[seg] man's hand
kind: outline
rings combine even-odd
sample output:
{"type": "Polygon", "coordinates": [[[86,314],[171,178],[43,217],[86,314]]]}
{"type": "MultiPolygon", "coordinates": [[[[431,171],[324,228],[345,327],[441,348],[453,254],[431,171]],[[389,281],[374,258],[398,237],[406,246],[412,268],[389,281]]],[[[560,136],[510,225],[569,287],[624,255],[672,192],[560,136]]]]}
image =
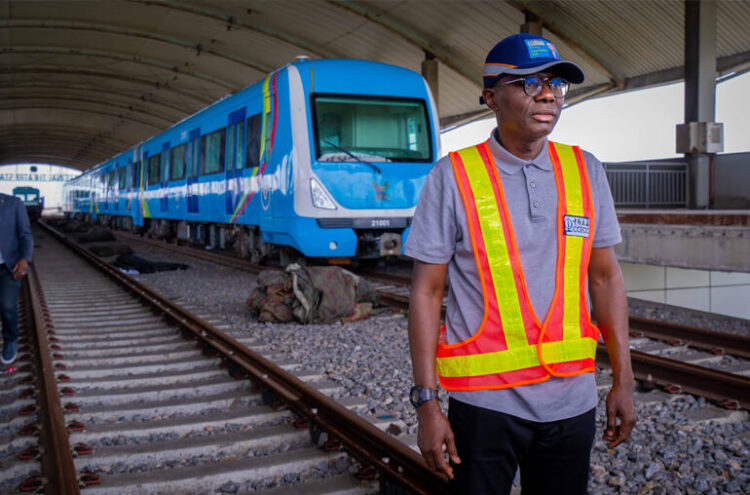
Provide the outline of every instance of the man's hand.
{"type": "Polygon", "coordinates": [[[626,293],[622,276],[613,247],[592,248],[588,272],[589,276],[589,288],[594,316],[603,335],[612,368],[613,385],[607,397],[606,404],[607,422],[603,437],[608,443],[608,447],[612,448],[628,440],[636,420],[633,396],[633,376],[628,339],[629,322],[628,322],[626,293]]]}
{"type": "Polygon", "coordinates": [[[609,392],[606,401],[607,424],[602,438],[607,441],[609,448],[613,448],[623,442],[627,441],[635,424],[636,420],[632,388],[632,384],[625,386],[614,384],[609,392]]]}
{"type": "Polygon", "coordinates": [[[14,266],[12,272],[13,278],[18,279],[22,277],[27,274],[28,268],[28,261],[24,259],[20,259],[14,266]]]}
{"type": "Polygon", "coordinates": [[[427,464],[432,470],[446,474],[449,479],[453,479],[453,469],[445,459],[443,448],[444,444],[453,464],[457,464],[461,462],[456,449],[453,432],[447,419],[440,409],[438,401],[432,400],[425,403],[417,409],[419,423],[418,436],[418,445],[427,464]]]}

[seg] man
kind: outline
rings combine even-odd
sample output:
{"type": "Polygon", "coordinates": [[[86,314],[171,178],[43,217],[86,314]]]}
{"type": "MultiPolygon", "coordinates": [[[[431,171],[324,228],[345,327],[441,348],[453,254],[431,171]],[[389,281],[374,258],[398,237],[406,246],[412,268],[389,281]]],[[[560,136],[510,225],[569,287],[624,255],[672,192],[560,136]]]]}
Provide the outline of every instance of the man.
{"type": "Polygon", "coordinates": [[[18,198],[0,193],[0,318],[2,325],[3,347],[0,359],[3,365],[13,364],[17,356],[18,320],[18,312],[17,301],[21,286],[21,279],[27,272],[32,258],[33,248],[33,241],[26,209],[22,201],[18,198]]]}
{"type": "Polygon", "coordinates": [[[428,465],[451,478],[455,492],[472,495],[489,493],[508,494],[519,466],[523,494],[585,494],[587,489],[590,453],[595,431],[596,386],[593,373],[596,344],[601,329],[613,367],[613,384],[607,398],[607,422],[603,436],[611,448],[627,440],[635,422],[628,337],[627,304],[622,276],[612,247],[621,240],[611,195],[599,160],[575,147],[547,142],[557,121],[570,83],[581,83],[585,76],[577,65],[561,59],[553,44],[540,36],[518,33],[499,42],[486,57],[482,101],[496,114],[497,126],[487,142],[461,150],[439,161],[426,179],[404,252],[415,259],[409,314],[409,333],[415,385],[410,395],[419,419],[418,444],[428,465]],[[449,391],[449,420],[442,414],[437,398],[436,373],[442,387],[449,391]],[[444,328],[438,329],[446,273],[451,277],[444,328]],[[587,286],[598,328],[591,323],[585,290],[587,286]],[[446,463],[444,445],[451,461],[446,463]]]}

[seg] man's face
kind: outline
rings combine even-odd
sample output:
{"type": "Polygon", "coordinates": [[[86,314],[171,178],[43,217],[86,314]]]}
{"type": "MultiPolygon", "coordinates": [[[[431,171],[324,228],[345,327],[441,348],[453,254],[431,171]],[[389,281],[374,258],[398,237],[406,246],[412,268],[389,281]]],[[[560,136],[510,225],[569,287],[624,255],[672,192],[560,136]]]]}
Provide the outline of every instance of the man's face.
{"type": "MultiPolygon", "coordinates": [[[[527,95],[524,91],[522,82],[502,84],[524,76],[504,76],[497,82],[493,88],[484,90],[484,97],[488,105],[496,114],[501,135],[512,136],[523,139],[536,139],[544,137],[550,134],[558,121],[563,104],[564,98],[555,96],[550,89],[548,84],[543,84],[541,92],[533,97],[527,95]]],[[[546,81],[555,76],[549,73],[539,73],[535,75],[546,81]]]]}

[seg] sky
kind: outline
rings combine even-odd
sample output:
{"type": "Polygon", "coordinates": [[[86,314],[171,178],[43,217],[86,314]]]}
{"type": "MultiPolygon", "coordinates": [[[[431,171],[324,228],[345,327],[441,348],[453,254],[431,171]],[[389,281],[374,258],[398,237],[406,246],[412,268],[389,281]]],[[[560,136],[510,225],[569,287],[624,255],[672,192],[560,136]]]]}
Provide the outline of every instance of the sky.
{"type": "MultiPolygon", "coordinates": [[[[578,145],[596,155],[599,160],[605,162],[644,160],[682,156],[675,152],[675,126],[684,121],[684,83],[670,85],[628,92],[623,94],[588,100],[564,109],[551,138],[562,143],[578,145]]],[[[750,72],[719,83],[716,88],[716,122],[724,123],[724,153],[750,152],[750,128],[746,121],[750,114],[750,72]]],[[[494,118],[469,124],[442,134],[442,152],[445,153],[486,140],[495,124],[494,118]]]]}

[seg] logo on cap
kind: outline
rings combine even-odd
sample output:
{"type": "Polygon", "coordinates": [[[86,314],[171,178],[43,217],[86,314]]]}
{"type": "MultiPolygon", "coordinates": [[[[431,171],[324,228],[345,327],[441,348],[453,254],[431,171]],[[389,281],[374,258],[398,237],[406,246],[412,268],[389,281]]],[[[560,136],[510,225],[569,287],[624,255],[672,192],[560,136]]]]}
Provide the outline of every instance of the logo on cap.
{"type": "Polygon", "coordinates": [[[528,39],[524,40],[528,50],[529,58],[551,58],[558,61],[560,57],[555,47],[552,43],[546,40],[536,38],[538,39],[528,39]]]}

